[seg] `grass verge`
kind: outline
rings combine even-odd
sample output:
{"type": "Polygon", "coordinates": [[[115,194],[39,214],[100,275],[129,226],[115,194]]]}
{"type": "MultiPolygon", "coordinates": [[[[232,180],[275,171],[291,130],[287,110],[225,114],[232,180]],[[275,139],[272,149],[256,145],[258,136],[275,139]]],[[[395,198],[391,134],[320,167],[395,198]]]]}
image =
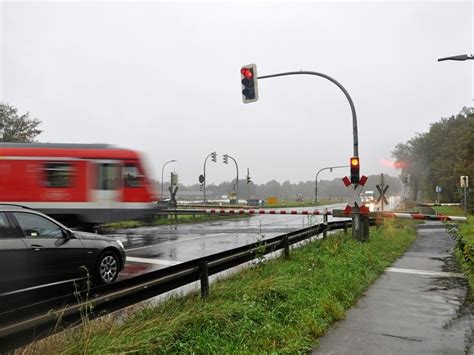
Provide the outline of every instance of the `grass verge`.
{"type": "Polygon", "coordinates": [[[409,247],[415,238],[415,231],[409,226],[397,226],[391,222],[378,230],[372,229],[370,242],[362,244],[341,233],[330,236],[327,240],[309,242],[306,246],[291,251],[290,260],[273,259],[244,270],[228,279],[217,281],[211,285],[209,299],[201,300],[197,292],[180,297],[171,298],[158,306],[141,309],[131,316],[122,324],[111,322],[94,322],[84,325],[89,328],[85,332],[81,327],[67,331],[30,346],[35,353],[164,353],[297,353],[310,351],[315,344],[316,339],[325,333],[331,323],[345,317],[345,310],[353,305],[366,288],[376,280],[383,271],[409,247]]]}
{"type": "MultiPolygon", "coordinates": [[[[474,215],[470,214],[468,216],[467,222],[463,223],[459,223],[458,228],[453,228],[451,223],[447,223],[448,230],[455,240],[456,246],[455,255],[463,271],[468,277],[470,288],[469,300],[474,303],[474,215]]],[[[464,215],[464,211],[462,207],[452,206],[439,206],[434,208],[440,214],[450,215],[455,216],[464,215]]]]}

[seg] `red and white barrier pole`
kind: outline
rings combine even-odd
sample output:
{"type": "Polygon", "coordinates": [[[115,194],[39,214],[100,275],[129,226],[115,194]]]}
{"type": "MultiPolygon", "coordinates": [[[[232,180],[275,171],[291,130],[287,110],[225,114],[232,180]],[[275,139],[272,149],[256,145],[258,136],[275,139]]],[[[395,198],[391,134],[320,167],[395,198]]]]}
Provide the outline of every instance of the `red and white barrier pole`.
{"type": "Polygon", "coordinates": [[[261,209],[204,209],[203,212],[209,214],[223,214],[260,215],[268,214],[269,215],[332,215],[331,211],[308,210],[299,211],[297,210],[283,210],[261,209]]]}
{"type": "Polygon", "coordinates": [[[416,220],[426,220],[447,221],[467,221],[467,217],[458,216],[436,215],[430,215],[414,213],[408,213],[386,212],[376,212],[369,214],[374,217],[393,218],[413,219],[416,220]]]}

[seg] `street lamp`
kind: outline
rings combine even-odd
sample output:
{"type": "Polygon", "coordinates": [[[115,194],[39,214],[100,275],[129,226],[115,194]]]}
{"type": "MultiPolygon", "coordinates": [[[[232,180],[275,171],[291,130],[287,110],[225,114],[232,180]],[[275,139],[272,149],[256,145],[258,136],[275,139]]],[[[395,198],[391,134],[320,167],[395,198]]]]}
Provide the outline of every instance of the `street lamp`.
{"type": "Polygon", "coordinates": [[[330,167],[326,167],[319,170],[316,175],[315,180],[315,205],[317,205],[318,192],[317,185],[318,177],[319,173],[325,170],[329,170],[328,169],[332,172],[332,169],[341,168],[346,168],[350,166],[332,166],[330,167]]]}
{"type": "Polygon", "coordinates": [[[470,56],[466,54],[462,54],[464,55],[451,56],[442,58],[438,58],[438,62],[443,61],[449,61],[447,60],[455,61],[459,61],[474,60],[474,56],[471,54],[470,56]]]}
{"type": "Polygon", "coordinates": [[[164,191],[163,190],[164,184],[163,177],[164,179],[163,175],[165,166],[170,163],[177,162],[177,160],[171,160],[169,161],[168,161],[163,164],[161,178],[161,196],[160,194],[161,199],[163,199],[163,195],[164,191]]]}
{"type": "Polygon", "coordinates": [[[237,204],[238,204],[238,191],[239,175],[239,171],[237,161],[233,157],[228,154],[225,154],[224,157],[224,163],[227,164],[228,162],[228,158],[232,159],[234,161],[236,168],[236,185],[234,185],[235,188],[237,204]]]}

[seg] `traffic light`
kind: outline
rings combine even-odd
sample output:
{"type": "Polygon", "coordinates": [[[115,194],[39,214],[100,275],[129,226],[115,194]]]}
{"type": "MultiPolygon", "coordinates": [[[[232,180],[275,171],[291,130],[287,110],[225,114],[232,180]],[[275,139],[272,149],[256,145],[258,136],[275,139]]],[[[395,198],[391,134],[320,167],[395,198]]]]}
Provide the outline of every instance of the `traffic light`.
{"type": "Polygon", "coordinates": [[[258,94],[257,75],[256,64],[248,64],[250,65],[243,66],[240,71],[241,75],[242,91],[242,97],[243,103],[247,103],[254,102],[258,100],[258,94]]]}
{"type": "Polygon", "coordinates": [[[217,162],[217,154],[218,153],[214,152],[212,153],[211,154],[211,159],[213,162],[217,162]]]}
{"type": "Polygon", "coordinates": [[[247,183],[248,185],[251,181],[251,178],[248,174],[247,176],[247,183]]]}
{"type": "Polygon", "coordinates": [[[228,164],[228,154],[224,154],[226,155],[223,155],[223,162],[226,164],[228,164]]]}
{"type": "Polygon", "coordinates": [[[351,183],[356,184],[360,183],[359,182],[360,176],[360,169],[359,158],[357,157],[352,157],[350,160],[350,167],[351,179],[351,183]]]}

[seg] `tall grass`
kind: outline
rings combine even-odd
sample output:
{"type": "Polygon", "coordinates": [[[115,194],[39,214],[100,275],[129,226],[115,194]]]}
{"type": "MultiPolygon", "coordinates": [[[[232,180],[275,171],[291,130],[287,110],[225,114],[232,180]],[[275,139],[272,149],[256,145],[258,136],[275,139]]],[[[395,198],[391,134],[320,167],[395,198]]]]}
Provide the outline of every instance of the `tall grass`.
{"type": "MultiPolygon", "coordinates": [[[[456,245],[455,255],[463,271],[467,276],[469,281],[470,289],[469,299],[474,302],[474,215],[468,214],[467,222],[458,224],[458,225],[455,229],[452,224],[448,223],[447,227],[454,239],[455,239],[456,245]]],[[[440,206],[435,208],[438,213],[449,215],[464,215],[464,211],[462,207],[450,206],[440,206]]]]}
{"type": "Polygon", "coordinates": [[[88,325],[93,331],[87,332],[76,329],[42,342],[42,347],[37,345],[36,349],[41,352],[58,353],[126,353],[130,352],[151,354],[190,353],[204,354],[213,353],[297,353],[310,351],[315,344],[316,339],[322,335],[334,321],[344,318],[346,309],[352,306],[368,286],[396,259],[408,248],[414,239],[415,231],[410,227],[399,227],[389,224],[377,230],[371,230],[371,238],[369,243],[358,243],[342,233],[334,235],[325,240],[309,242],[306,246],[291,251],[290,260],[273,259],[243,271],[225,280],[218,281],[211,285],[209,298],[202,300],[197,292],[181,297],[174,297],[158,306],[139,310],[120,325],[114,322],[101,322],[97,325],[88,325]]]}

